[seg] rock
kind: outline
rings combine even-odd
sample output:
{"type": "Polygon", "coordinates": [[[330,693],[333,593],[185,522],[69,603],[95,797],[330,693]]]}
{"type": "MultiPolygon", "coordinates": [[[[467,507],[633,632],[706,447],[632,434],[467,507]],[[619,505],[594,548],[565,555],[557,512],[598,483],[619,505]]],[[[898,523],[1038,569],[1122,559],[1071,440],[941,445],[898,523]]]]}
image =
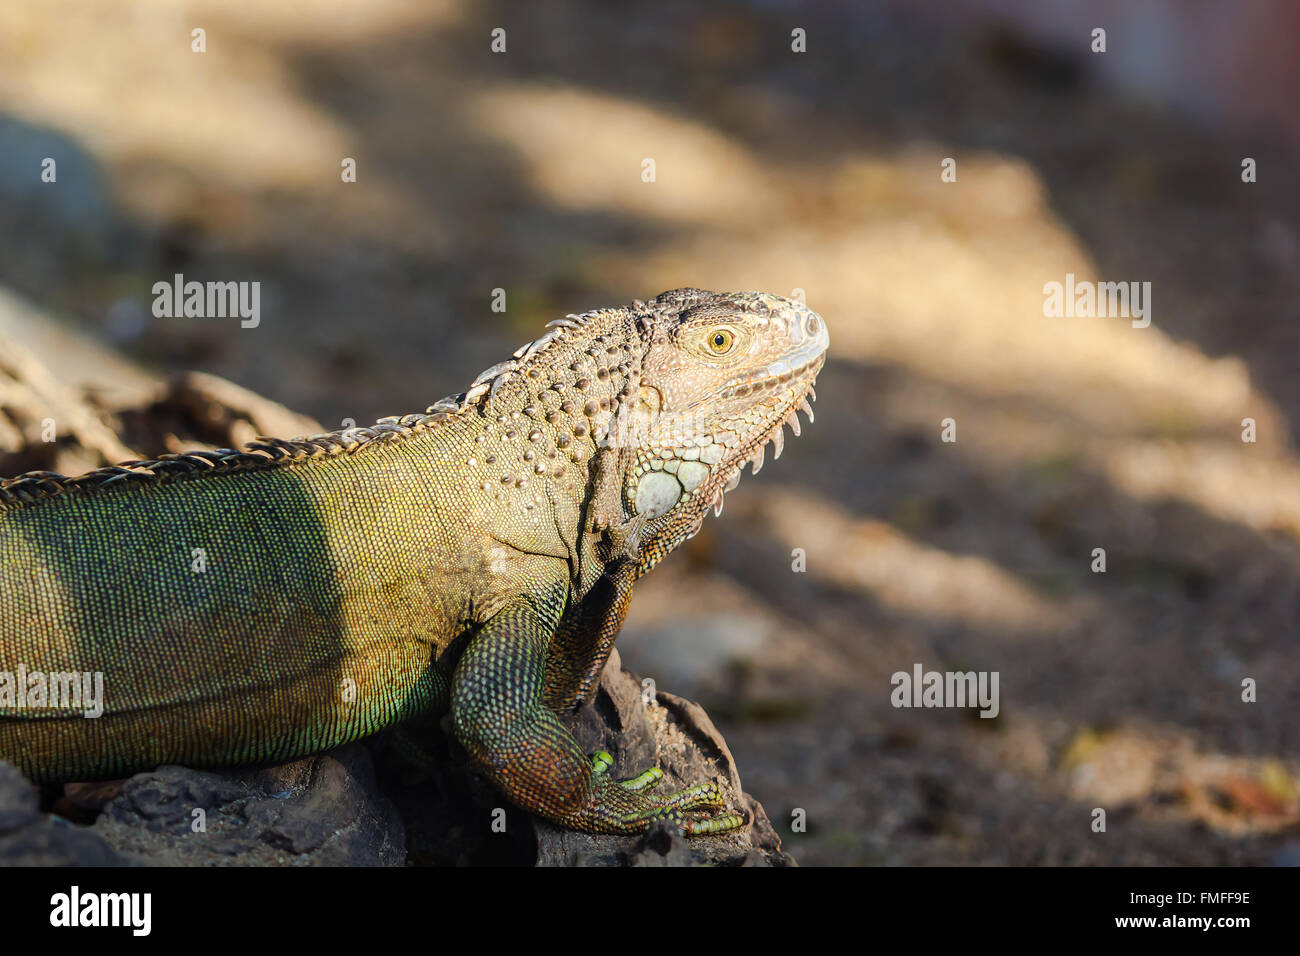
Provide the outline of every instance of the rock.
{"type": "Polygon", "coordinates": [[[36,788],[11,764],[0,761],[0,866],[117,866],[125,862],[101,837],[83,827],[76,826],[56,816],[45,817],[40,812],[36,788]]]}
{"type": "Polygon", "coordinates": [[[89,815],[92,819],[100,813],[106,804],[121,792],[123,780],[95,781],[64,784],[64,793],[55,804],[64,806],[70,811],[62,815],[89,815]]]}
{"type": "Polygon", "coordinates": [[[92,829],[133,863],[152,865],[194,865],[399,866],[405,863],[405,832],[393,804],[377,790],[371,759],[363,746],[353,744],[316,756],[263,770],[212,772],[169,766],[125,780],[118,796],[109,801],[92,829]]]}
{"type": "Polygon", "coordinates": [[[6,762],[0,761],[0,834],[7,833],[35,822],[40,818],[37,795],[34,785],[28,782],[14,766],[6,762]]]}

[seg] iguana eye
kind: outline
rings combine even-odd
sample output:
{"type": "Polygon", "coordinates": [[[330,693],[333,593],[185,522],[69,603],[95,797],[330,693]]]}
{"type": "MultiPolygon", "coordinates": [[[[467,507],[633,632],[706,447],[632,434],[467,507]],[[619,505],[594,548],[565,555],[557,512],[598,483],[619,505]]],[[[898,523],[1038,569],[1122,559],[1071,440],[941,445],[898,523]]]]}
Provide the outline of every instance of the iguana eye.
{"type": "Polygon", "coordinates": [[[731,350],[734,340],[734,336],[730,331],[723,329],[713,331],[708,337],[707,342],[709,347],[712,352],[719,355],[724,354],[731,350]]]}

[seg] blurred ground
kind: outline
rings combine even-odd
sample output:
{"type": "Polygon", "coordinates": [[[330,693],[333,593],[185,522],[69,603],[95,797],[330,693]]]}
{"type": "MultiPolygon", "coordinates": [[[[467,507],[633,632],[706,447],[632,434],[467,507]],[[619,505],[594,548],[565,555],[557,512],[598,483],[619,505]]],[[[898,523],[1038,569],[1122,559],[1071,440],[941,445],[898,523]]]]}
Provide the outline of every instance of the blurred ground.
{"type": "MultiPolygon", "coordinates": [[[[1043,50],[1013,29],[961,28],[858,6],[715,3],[505,5],[383,0],[354,9],[322,2],[100,4],[91,0],[54,0],[0,11],[0,285],[152,370],[198,369],[224,376],[328,424],[414,410],[463,387],[556,316],[683,286],[804,292],[831,327],[832,357],[818,385],[817,424],[729,497],[725,515],[642,585],[620,644],[627,666],[705,704],[731,745],[745,779],[801,863],[1268,863],[1300,859],[1300,655],[1300,463],[1295,448],[1300,409],[1296,156],[1267,135],[1198,125],[1094,81],[1087,58],[1043,50]],[[889,675],[920,661],[928,668],[1000,671],[1002,714],[891,709],[889,675]],[[193,279],[260,280],[262,324],[153,318],[150,286],[178,271],[193,279]],[[1065,276],[1153,282],[1154,323],[1042,316],[1042,285],[1065,276]],[[57,185],[34,181],[42,156],[59,156],[57,185]],[[790,53],[791,27],[808,29],[809,53],[790,53]],[[808,811],[806,835],[783,829],[795,807],[808,811]],[[507,28],[507,54],[489,54],[490,29],[507,28]],[[1259,161],[1259,183],[1240,182],[1241,157],[1259,161]],[[1259,681],[1259,703],[1240,703],[1242,678],[1259,681]],[[939,182],[942,158],[957,158],[958,182],[939,182]],[[1108,832],[1090,832],[1091,808],[1107,808],[1108,832]],[[357,183],[340,183],[341,158],[357,159],[357,183]],[[1107,574],[1090,573],[1093,548],[1108,550],[1107,574]],[[207,53],[190,52],[192,27],[207,29],[207,53]],[[791,548],[807,551],[807,574],[791,573],[791,548]],[[958,421],[955,445],[938,441],[945,417],[958,421]],[[1240,442],[1244,417],[1258,422],[1258,443],[1240,442]],[[495,287],[509,294],[504,316],[489,311],[495,287]],[[641,182],[642,158],[656,159],[657,182],[641,182]]],[[[9,323],[68,378],[106,392],[140,383],[56,344],[65,336],[31,314],[9,323]]]]}

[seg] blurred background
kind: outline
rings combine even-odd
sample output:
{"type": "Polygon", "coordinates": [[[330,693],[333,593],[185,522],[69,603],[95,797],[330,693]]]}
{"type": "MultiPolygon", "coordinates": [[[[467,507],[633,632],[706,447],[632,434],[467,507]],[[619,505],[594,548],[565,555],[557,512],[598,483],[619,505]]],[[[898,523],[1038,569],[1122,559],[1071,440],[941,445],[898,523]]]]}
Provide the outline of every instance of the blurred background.
{"type": "Polygon", "coordinates": [[[94,468],[122,450],[158,455],[180,439],[131,439],[132,416],[186,369],[220,375],[328,426],[414,411],[457,391],[556,317],[685,286],[804,293],[832,330],[813,427],[729,497],[725,514],[641,584],[619,646],[626,666],[705,704],[796,859],[813,864],[1300,864],[1300,474],[1299,189],[1300,6],[1278,2],[1028,0],[680,3],[260,0],[46,0],[0,7],[0,380],[91,403],[96,413],[42,461],[30,457],[42,414],[0,387],[0,470],[94,468]],[[891,673],[925,668],[1000,672],[1001,714],[891,708],[891,673]],[[151,287],[178,272],[190,280],[261,282],[261,321],[154,318],[151,287]],[[1043,285],[1077,279],[1152,282],[1152,326],[1141,330],[1118,318],[1044,318],[1043,285]],[[57,158],[57,182],[40,181],[43,158],[57,158]],[[1258,702],[1241,702],[1242,679],[1258,681],[1258,702]],[[1107,549],[1107,573],[1091,572],[1093,548],[1107,549]],[[1093,807],[1107,809],[1107,832],[1091,832],[1093,807]],[[942,419],[957,421],[957,442],[939,441],[942,419]],[[956,159],[957,182],[940,182],[943,159],[956,159]],[[807,833],[789,832],[794,810],[807,811],[807,833]],[[340,181],[343,158],[356,159],[356,183],[340,181]],[[793,548],[806,550],[807,572],[791,572],[793,548]],[[492,312],[492,289],[506,289],[507,312],[492,312]],[[1256,421],[1257,442],[1242,443],[1242,419],[1256,421]],[[192,29],[205,29],[206,53],[192,53],[192,29]],[[505,29],[506,52],[491,52],[492,29],[505,29]],[[1244,158],[1256,160],[1258,182],[1242,182],[1244,158]],[[1091,52],[1095,27],[1106,29],[1106,53],[1091,52]],[[806,53],[792,51],[792,30],[806,31],[806,53]]]}

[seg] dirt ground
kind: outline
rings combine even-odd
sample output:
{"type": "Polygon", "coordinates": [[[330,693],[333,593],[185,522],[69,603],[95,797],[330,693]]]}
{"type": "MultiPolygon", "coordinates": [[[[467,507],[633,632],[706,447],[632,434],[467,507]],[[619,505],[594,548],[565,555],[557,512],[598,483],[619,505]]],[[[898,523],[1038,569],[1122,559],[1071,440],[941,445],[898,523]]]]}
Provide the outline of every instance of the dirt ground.
{"type": "MultiPolygon", "coordinates": [[[[321,3],[137,2],[128,17],[92,0],[53,0],[0,13],[0,287],[156,372],[197,369],[223,376],[329,424],[416,410],[463,387],[555,317],[687,285],[805,294],[832,334],[813,427],[728,497],[724,516],[643,582],[619,646],[627,666],[704,705],[728,739],[744,778],[801,864],[1300,864],[1300,464],[1295,445],[1300,419],[1296,155],[1266,135],[1211,129],[1120,95],[1091,78],[1087,62],[1040,50],[1010,30],[956,32],[851,6],[792,12],[781,4],[523,4],[379,1],[358,15],[321,3]],[[151,286],[179,272],[190,278],[262,282],[262,323],[153,318],[151,286]],[[924,668],[999,672],[1001,714],[891,707],[891,674],[924,668]],[[1152,322],[1043,316],[1043,283],[1079,279],[1152,282],[1152,322]],[[59,183],[30,186],[29,170],[57,154],[59,183]],[[808,27],[810,52],[790,53],[791,22],[808,27]],[[1259,182],[1241,183],[1241,157],[1258,160],[1259,182]],[[207,53],[190,51],[191,27],[206,28],[207,53]],[[357,182],[340,182],[341,158],[356,158],[357,182]],[[507,52],[489,51],[493,27],[506,28],[507,52]],[[947,157],[957,160],[957,182],[939,180],[947,157]],[[1258,441],[1242,442],[1244,418],[1255,420],[1258,441]],[[507,312],[490,310],[496,288],[506,290],[507,312]],[[1257,701],[1242,702],[1245,678],[1257,682],[1257,701]],[[950,417],[958,440],[939,440],[950,417]]],[[[129,376],[84,362],[64,371],[109,394],[129,376]]]]}

